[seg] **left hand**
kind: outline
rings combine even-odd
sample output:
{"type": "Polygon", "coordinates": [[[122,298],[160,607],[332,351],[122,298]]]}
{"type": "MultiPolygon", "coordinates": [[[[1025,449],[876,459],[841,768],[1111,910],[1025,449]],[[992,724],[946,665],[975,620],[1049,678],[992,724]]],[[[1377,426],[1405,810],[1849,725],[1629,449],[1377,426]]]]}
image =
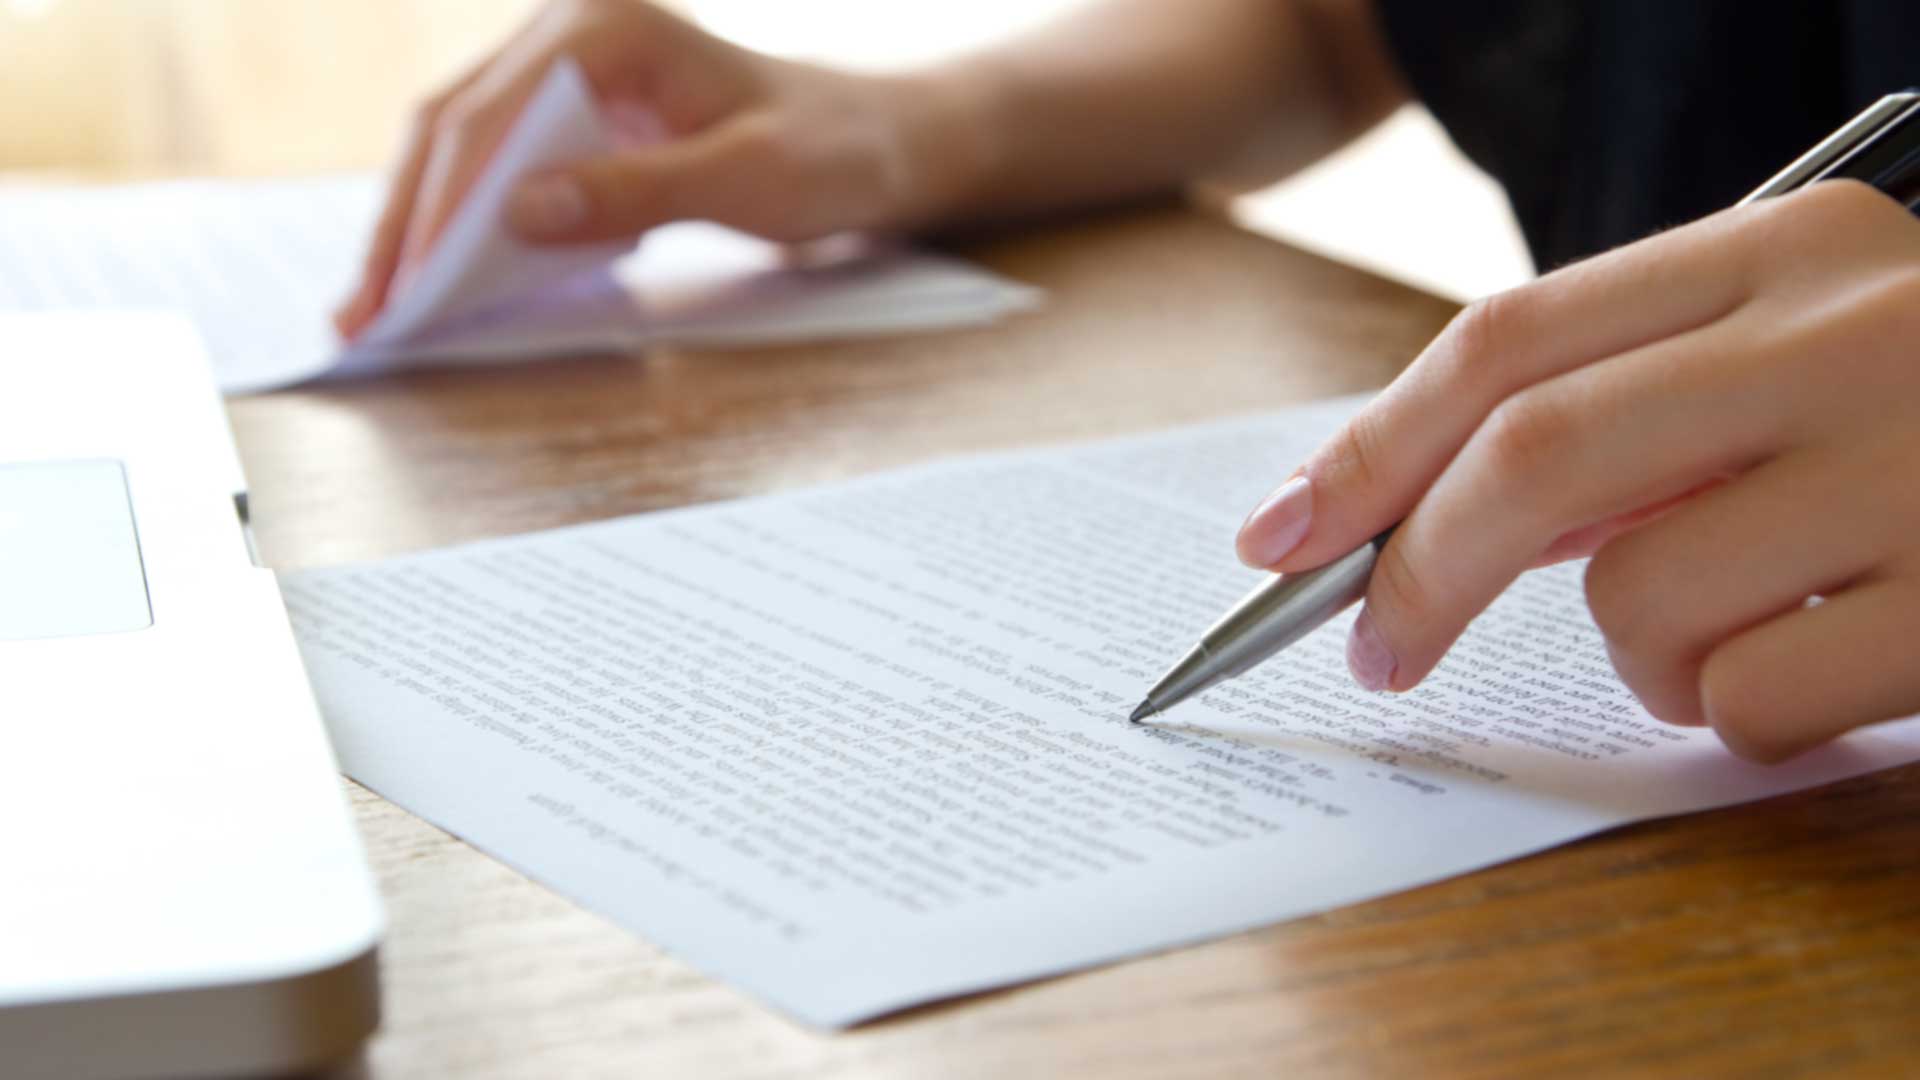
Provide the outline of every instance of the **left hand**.
{"type": "Polygon", "coordinates": [[[1886,196],[1858,182],[1838,181],[1707,218],[1559,271],[1467,308],[1405,372],[1249,518],[1237,541],[1244,562],[1284,572],[1327,563],[1404,517],[1377,565],[1347,652],[1356,679],[1373,689],[1409,690],[1431,671],[1472,619],[1529,566],[1587,554],[1586,595],[1619,674],[1653,714],[1674,724],[1710,724],[1735,753],[1760,761],[1782,760],[1858,726],[1920,712],[1920,221],[1886,196]]]}
{"type": "Polygon", "coordinates": [[[423,261],[553,65],[561,57],[576,62],[610,121],[646,114],[671,137],[594,160],[568,163],[520,180],[507,208],[505,224],[527,242],[564,244],[635,237],[648,228],[675,220],[706,219],[781,241],[810,240],[841,231],[908,227],[941,217],[968,154],[967,140],[952,133],[950,93],[933,78],[850,74],[759,54],[718,39],[662,7],[640,0],[547,0],[531,21],[492,56],[420,107],[393,178],[355,290],[335,314],[336,328],[349,340],[370,326],[404,276],[423,261]]]}

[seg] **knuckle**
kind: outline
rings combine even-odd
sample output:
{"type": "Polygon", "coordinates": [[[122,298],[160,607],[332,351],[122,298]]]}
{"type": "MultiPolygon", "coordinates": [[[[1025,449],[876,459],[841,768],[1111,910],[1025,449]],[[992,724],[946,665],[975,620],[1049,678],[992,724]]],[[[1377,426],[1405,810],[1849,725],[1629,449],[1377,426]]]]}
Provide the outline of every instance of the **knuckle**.
{"type": "Polygon", "coordinates": [[[1822,222],[1857,220],[1863,216],[1876,216],[1893,206],[1891,200],[1867,183],[1852,179],[1835,179],[1816,183],[1795,194],[1792,201],[1800,203],[1806,217],[1818,219],[1822,222]]]}
{"type": "Polygon", "coordinates": [[[1766,680],[1739,661],[1737,654],[1722,649],[1708,657],[1700,670],[1698,689],[1702,712],[1722,740],[1740,756],[1759,761],[1777,761],[1788,755],[1788,750],[1778,737],[1772,703],[1766,680]]]}
{"type": "Polygon", "coordinates": [[[1372,410],[1363,410],[1344,426],[1327,447],[1322,467],[1315,470],[1319,479],[1334,488],[1360,492],[1373,490],[1381,480],[1382,454],[1384,450],[1381,423],[1372,410]]]}
{"type": "Polygon", "coordinates": [[[1502,354],[1506,343],[1513,341],[1516,331],[1515,324],[1520,321],[1529,302],[1529,293],[1523,287],[1489,295],[1470,304],[1459,313],[1449,325],[1447,358],[1449,374],[1460,380],[1483,377],[1502,354]]]}
{"type": "Polygon", "coordinates": [[[1609,659],[1621,681],[1630,689],[1650,714],[1667,723],[1682,726],[1696,727],[1703,723],[1697,686],[1697,675],[1693,668],[1651,662],[1609,640],[1605,644],[1609,659]]]}
{"type": "Polygon", "coordinates": [[[1830,245],[1837,236],[1859,235],[1863,230],[1880,233],[1891,211],[1905,212],[1896,202],[1866,183],[1850,179],[1836,179],[1818,182],[1798,191],[1761,202],[1753,211],[1764,227],[1758,231],[1763,249],[1779,242],[1797,246],[1811,244],[1830,245]]]}
{"type": "Polygon", "coordinates": [[[1603,547],[1589,562],[1584,572],[1583,585],[1589,609],[1610,648],[1632,657],[1643,658],[1659,649],[1658,622],[1648,617],[1657,607],[1648,602],[1647,581],[1626,545],[1617,540],[1603,547]]]}
{"type": "Polygon", "coordinates": [[[1492,410],[1477,436],[1496,475],[1522,485],[1570,443],[1579,415],[1564,406],[1555,395],[1535,388],[1507,398],[1492,410]]]}

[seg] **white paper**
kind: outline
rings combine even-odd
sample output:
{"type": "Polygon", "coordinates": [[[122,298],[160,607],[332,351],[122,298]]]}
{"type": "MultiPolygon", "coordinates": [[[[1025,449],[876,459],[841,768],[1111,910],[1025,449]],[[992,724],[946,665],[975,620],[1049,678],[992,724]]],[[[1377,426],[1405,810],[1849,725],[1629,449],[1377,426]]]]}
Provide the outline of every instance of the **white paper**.
{"type": "Polygon", "coordinates": [[[581,274],[606,267],[632,248],[631,243],[543,247],[521,243],[504,225],[507,202],[518,181],[536,168],[588,160],[612,153],[615,147],[595,108],[583,75],[572,60],[558,63],[532,97],[419,269],[403,283],[348,356],[401,348],[426,333],[481,314],[500,303],[581,274]]]}
{"type": "Polygon", "coordinates": [[[1039,292],[961,261],[931,254],[840,244],[838,257],[815,257],[800,265],[786,249],[707,222],[682,222],[650,231],[639,244],[538,247],[518,242],[503,225],[504,204],[516,181],[532,169],[604,154],[612,146],[577,68],[563,62],[536,93],[432,252],[358,342],[347,348],[337,338],[329,317],[354,283],[381,202],[381,181],[362,175],[271,181],[189,181],[105,187],[19,187],[0,190],[0,310],[155,307],[185,309],[206,337],[223,390],[244,394],[326,375],[355,375],[433,364],[502,361],[675,342],[720,345],[812,340],[978,324],[1034,306],[1039,292]]]}
{"type": "Polygon", "coordinates": [[[1730,756],[1711,734],[1654,721],[1617,682],[1583,604],[1578,565],[1529,574],[1480,620],[1423,688],[1401,697],[1361,692],[1344,673],[1344,618],[1250,674],[1139,728],[1125,722],[1147,684],[1258,577],[1233,562],[1230,539],[1243,511],[1359,403],[1349,400],[1138,439],[963,460],[820,489],[492,541],[378,563],[286,575],[284,593],[347,773],[380,793],[801,1021],[832,1028],[923,1002],[1235,932],[1466,872],[1628,821],[1754,799],[1920,758],[1920,720],[1867,729],[1783,767],[1758,767],[1730,756]]]}

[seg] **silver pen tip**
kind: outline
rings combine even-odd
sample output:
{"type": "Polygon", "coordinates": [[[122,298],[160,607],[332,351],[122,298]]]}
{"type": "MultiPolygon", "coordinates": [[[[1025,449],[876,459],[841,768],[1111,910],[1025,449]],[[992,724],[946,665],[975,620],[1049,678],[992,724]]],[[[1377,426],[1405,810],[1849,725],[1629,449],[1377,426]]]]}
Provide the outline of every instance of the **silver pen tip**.
{"type": "Polygon", "coordinates": [[[1155,711],[1149,701],[1144,701],[1129,715],[1129,722],[1136,724],[1153,715],[1155,711]]]}

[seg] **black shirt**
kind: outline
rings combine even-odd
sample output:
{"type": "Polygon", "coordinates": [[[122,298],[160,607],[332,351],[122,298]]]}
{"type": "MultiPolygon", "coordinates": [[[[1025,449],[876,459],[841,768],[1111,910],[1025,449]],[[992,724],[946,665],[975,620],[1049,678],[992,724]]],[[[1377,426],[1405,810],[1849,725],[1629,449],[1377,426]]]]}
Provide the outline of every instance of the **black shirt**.
{"type": "Polygon", "coordinates": [[[1882,94],[1920,85],[1920,0],[1377,0],[1387,39],[1413,89],[1465,153],[1503,183],[1542,271],[1731,205],[1882,94]]]}

